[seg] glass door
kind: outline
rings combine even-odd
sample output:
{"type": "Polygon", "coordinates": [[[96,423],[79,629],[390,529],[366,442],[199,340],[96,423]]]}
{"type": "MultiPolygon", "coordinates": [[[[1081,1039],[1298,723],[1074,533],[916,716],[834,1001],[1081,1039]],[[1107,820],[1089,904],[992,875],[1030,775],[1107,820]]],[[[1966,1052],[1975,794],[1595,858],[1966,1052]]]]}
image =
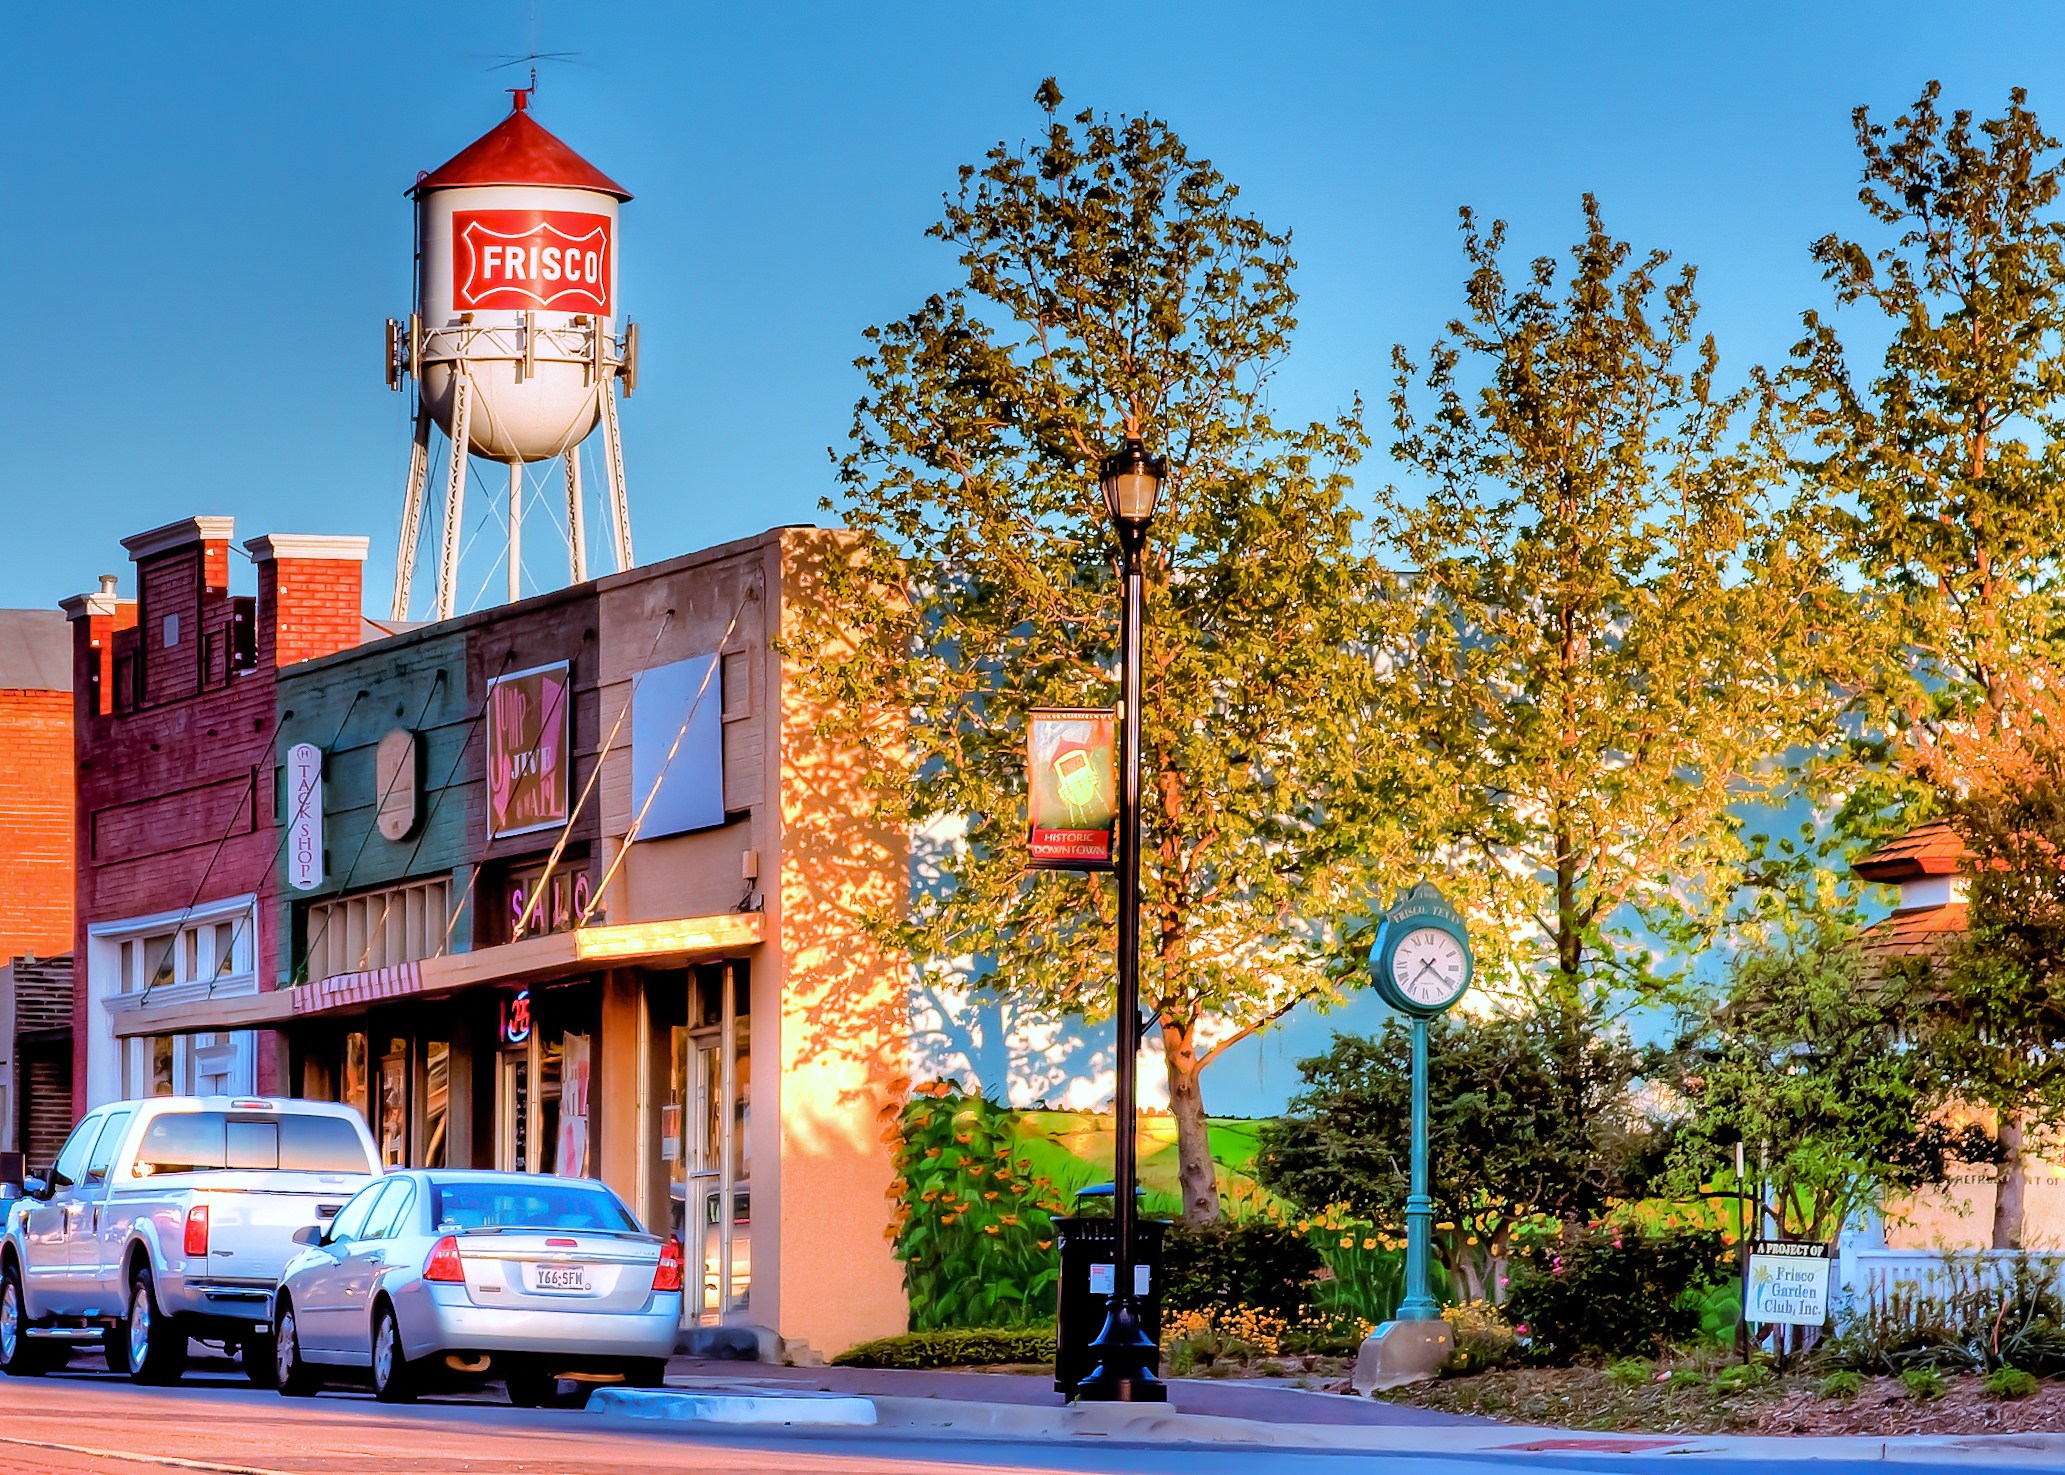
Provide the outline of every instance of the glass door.
{"type": "Polygon", "coordinates": [[[530,1053],[527,1046],[502,1051],[499,1058],[499,1081],[497,1095],[499,1112],[497,1162],[502,1171],[533,1172],[532,1149],[533,1144],[530,1053]]]}
{"type": "Polygon", "coordinates": [[[698,971],[693,984],[689,1028],[673,1030],[674,1059],[669,1088],[685,1097],[686,1130],[679,1157],[680,1174],[675,1226],[686,1253],[700,1269],[698,1288],[685,1299],[684,1316],[698,1323],[719,1322],[748,1309],[750,1298],[750,1196],[748,1140],[749,1052],[743,968],[730,964],[698,971]]]}

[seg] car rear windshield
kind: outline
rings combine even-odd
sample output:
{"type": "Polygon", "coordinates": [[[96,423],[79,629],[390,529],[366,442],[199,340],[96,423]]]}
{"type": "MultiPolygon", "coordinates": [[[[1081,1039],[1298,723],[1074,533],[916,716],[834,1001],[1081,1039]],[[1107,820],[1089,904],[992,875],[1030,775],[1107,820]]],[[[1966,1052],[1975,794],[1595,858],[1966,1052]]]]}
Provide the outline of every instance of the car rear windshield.
{"type": "Polygon", "coordinates": [[[439,1227],[462,1230],[492,1228],[559,1229],[637,1232],[638,1226],[615,1197],[602,1190],[571,1184],[542,1183],[517,1185],[498,1182],[447,1182],[432,1186],[432,1217],[439,1227]]]}
{"type": "Polygon", "coordinates": [[[136,1153],[138,1172],[161,1174],[230,1169],[251,1169],[360,1174],[375,1171],[362,1138],[347,1117],[291,1113],[281,1115],[200,1111],[167,1113],[153,1118],[136,1153]]]}

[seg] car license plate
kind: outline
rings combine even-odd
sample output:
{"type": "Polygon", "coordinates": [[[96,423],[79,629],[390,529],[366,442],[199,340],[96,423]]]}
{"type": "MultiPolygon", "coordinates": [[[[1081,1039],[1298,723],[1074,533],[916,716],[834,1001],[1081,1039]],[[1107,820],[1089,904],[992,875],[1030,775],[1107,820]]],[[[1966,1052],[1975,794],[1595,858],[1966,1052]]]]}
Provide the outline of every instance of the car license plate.
{"type": "Polygon", "coordinates": [[[590,1289],[586,1267],[581,1265],[549,1264],[533,1266],[532,1289],[540,1291],[573,1292],[585,1292],[590,1289]]]}

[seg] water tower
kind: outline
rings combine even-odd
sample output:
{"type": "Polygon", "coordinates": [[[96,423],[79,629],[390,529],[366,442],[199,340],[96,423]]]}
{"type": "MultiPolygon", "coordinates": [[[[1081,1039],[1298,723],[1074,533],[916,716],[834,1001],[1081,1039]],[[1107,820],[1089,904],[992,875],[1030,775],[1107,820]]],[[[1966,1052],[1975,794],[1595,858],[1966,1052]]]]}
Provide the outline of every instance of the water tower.
{"type": "Polygon", "coordinates": [[[508,466],[507,551],[509,599],[521,598],[521,537],[525,464],[558,461],[563,464],[571,579],[588,577],[578,446],[600,424],[614,549],[618,569],[631,567],[632,553],[616,400],[619,379],[627,398],[636,387],[637,326],[618,332],[618,207],[631,195],[531,118],[528,89],[514,89],[514,107],[501,123],[438,168],[421,175],[409,192],[416,205],[416,308],[407,321],[388,320],[387,380],[393,390],[412,377],[419,389],[392,609],[395,620],[408,619],[413,572],[429,499],[430,428],[434,422],[449,438],[436,601],[437,619],[455,615],[470,456],[508,466]]]}

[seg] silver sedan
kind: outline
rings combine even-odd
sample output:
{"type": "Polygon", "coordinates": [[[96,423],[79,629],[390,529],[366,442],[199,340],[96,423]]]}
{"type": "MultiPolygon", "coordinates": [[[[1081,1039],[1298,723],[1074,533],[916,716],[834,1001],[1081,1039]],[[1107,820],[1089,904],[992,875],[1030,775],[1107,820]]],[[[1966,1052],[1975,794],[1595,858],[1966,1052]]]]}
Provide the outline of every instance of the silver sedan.
{"type": "Polygon", "coordinates": [[[315,1393],[327,1374],[369,1376],[381,1401],[407,1401],[432,1382],[503,1379],[512,1403],[530,1407],[555,1401],[560,1380],[572,1380],[576,1404],[596,1382],[659,1386],[683,1315],[680,1244],[645,1233],[617,1195],[597,1181],[524,1174],[430,1170],[388,1173],[358,1192],[324,1228],[309,1227],[295,1237],[305,1247],[286,1267],[273,1299],[278,1389],[289,1397],[315,1393]]]}

